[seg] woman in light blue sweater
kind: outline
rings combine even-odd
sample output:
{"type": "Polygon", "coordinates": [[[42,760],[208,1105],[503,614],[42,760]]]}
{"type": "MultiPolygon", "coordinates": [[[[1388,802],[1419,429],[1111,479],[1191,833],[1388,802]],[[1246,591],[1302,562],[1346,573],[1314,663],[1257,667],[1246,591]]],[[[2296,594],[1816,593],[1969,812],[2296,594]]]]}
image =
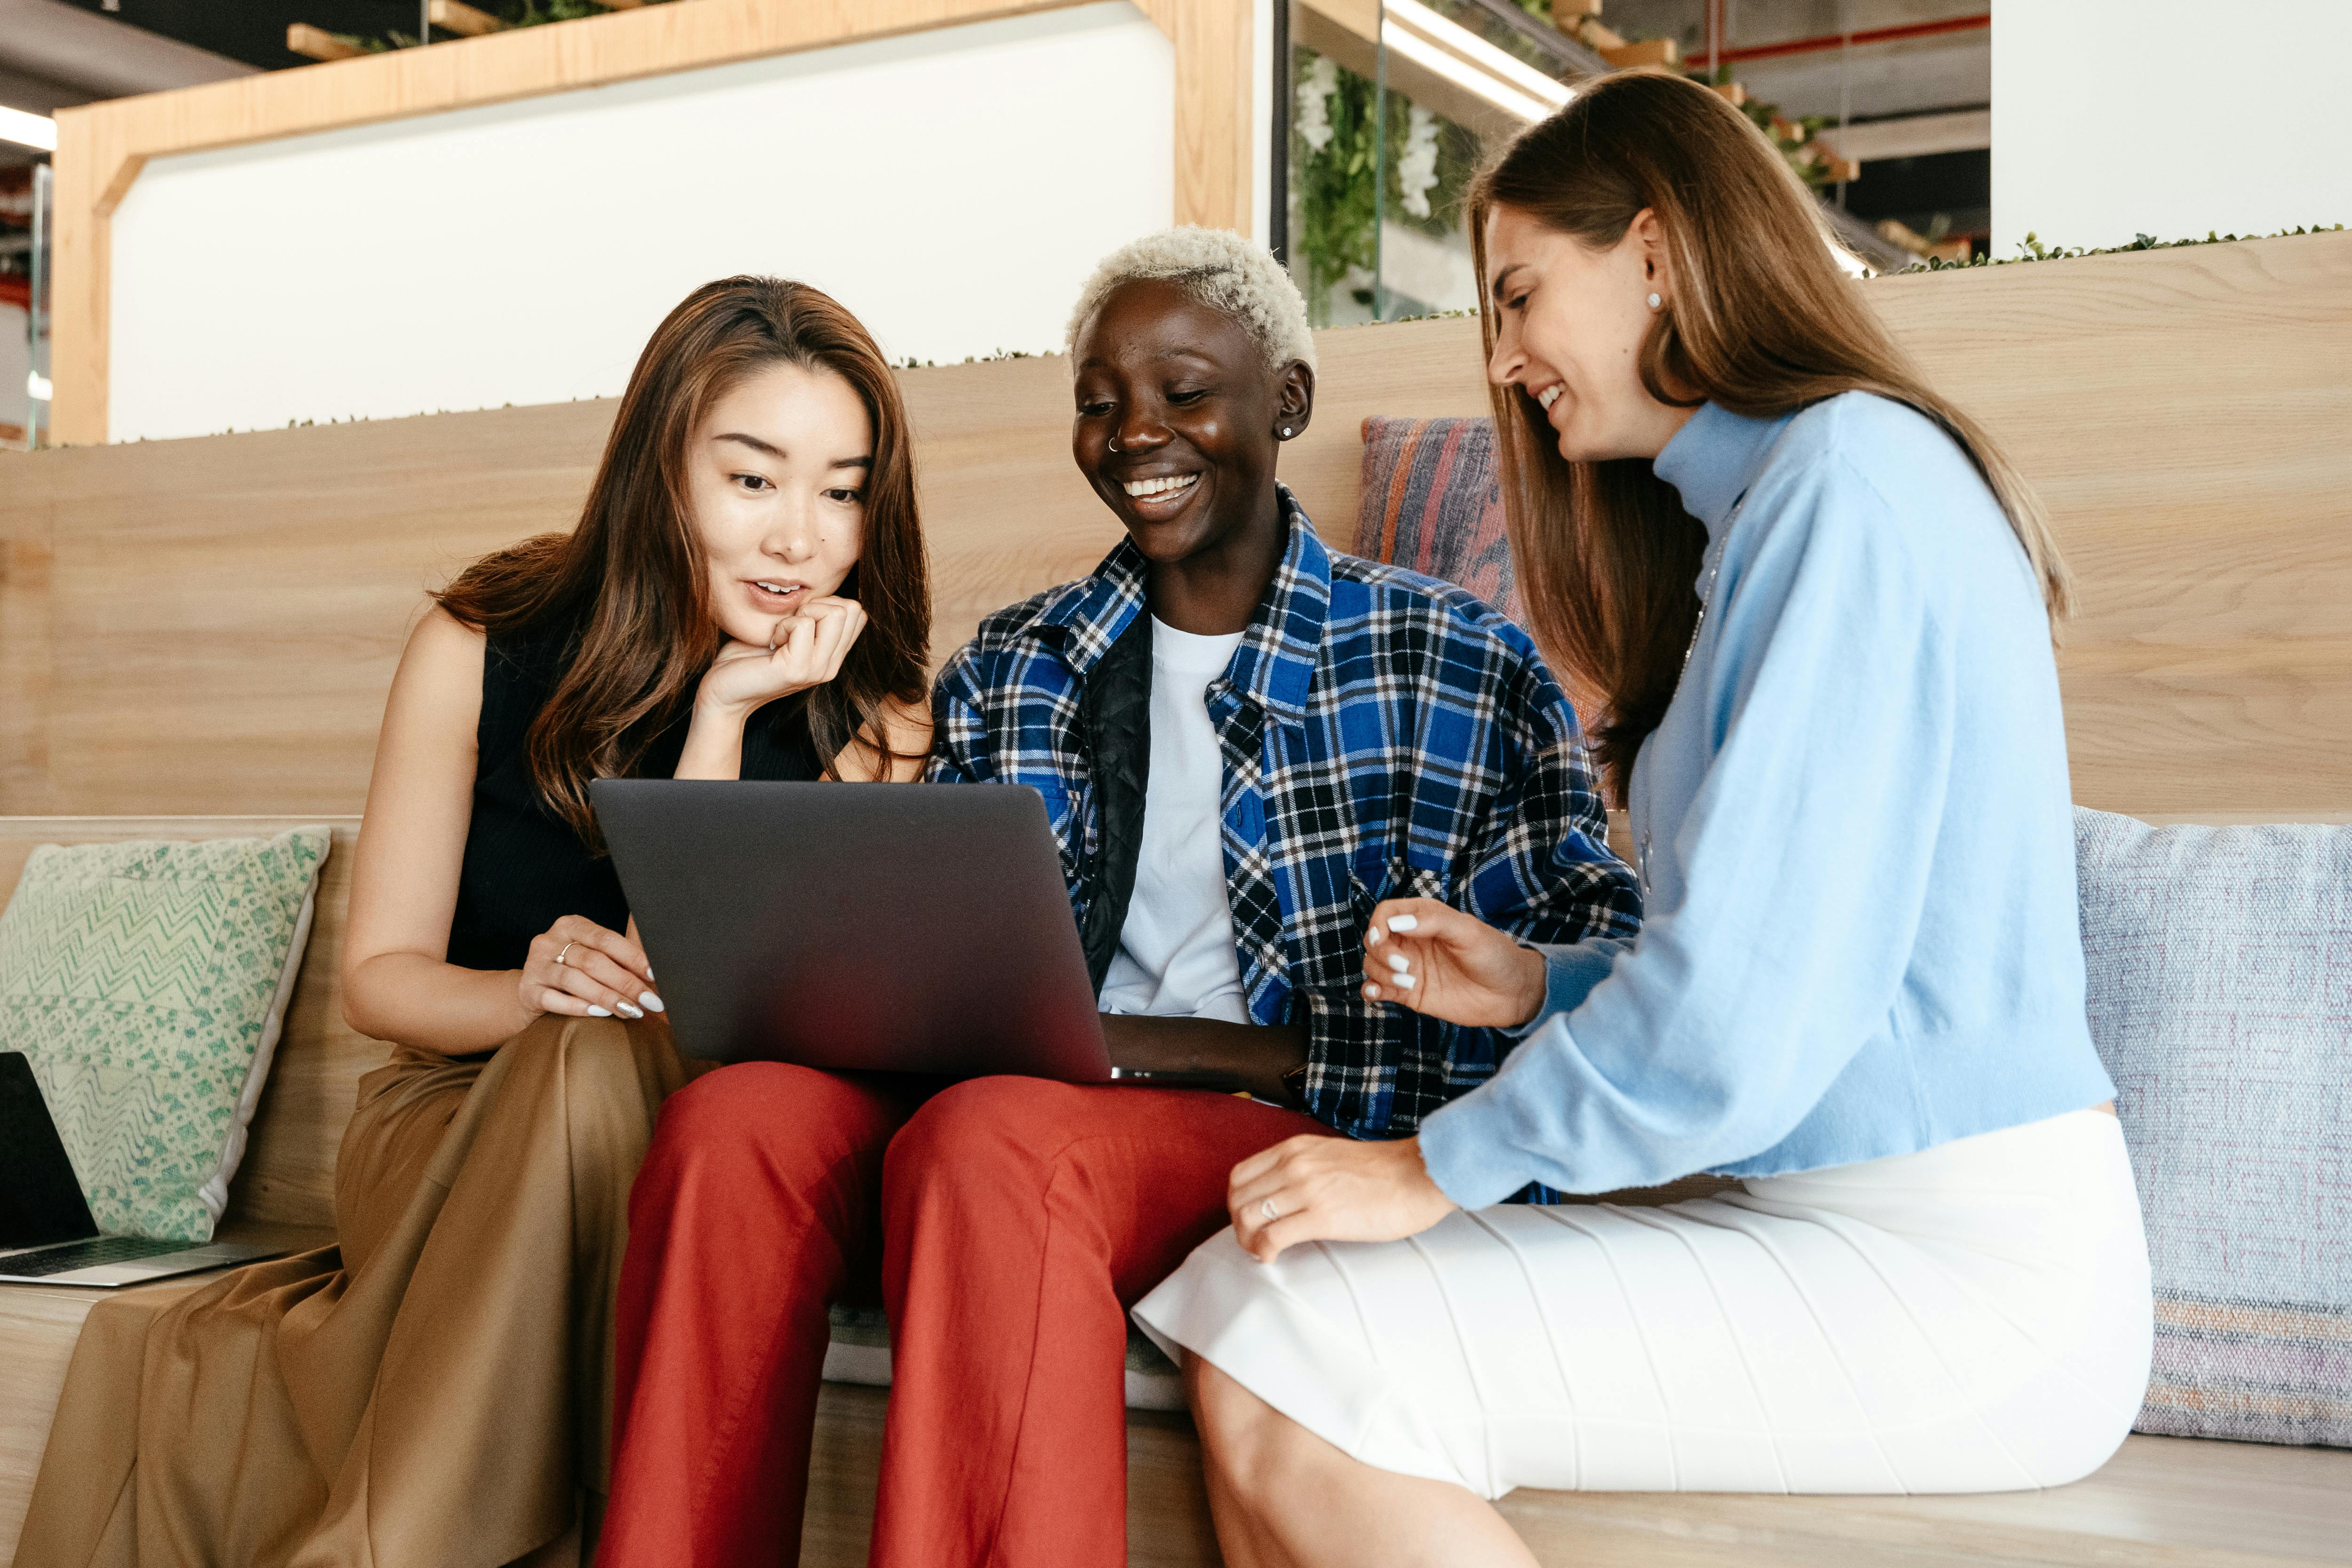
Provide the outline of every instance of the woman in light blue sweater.
{"type": "Polygon", "coordinates": [[[2131,1171],[2085,1019],[2063,729],[2050,638],[2066,581],[2036,503],[1980,429],[1929,390],[1832,259],[1809,198],[1744,116],[1695,82],[1642,72],[1604,79],[1520,138],[1480,183],[1472,213],[1515,550],[1538,638],[1601,700],[1597,753],[1631,813],[1647,919],[1638,939],[1531,950],[1444,905],[1405,900],[1370,912],[1365,995],[1523,1037],[1499,1074],[1392,1144],[1297,1138],[1235,1167],[1227,1231],[1136,1309],[1146,1329],[1183,1358],[1228,1563],[1532,1563],[1489,1500],[1517,1487],[1811,1492],[1987,1490],[2060,1485],[2097,1468],[2121,1443],[2145,1392],[2152,1324],[2147,1268],[2131,1171]],[[1533,1184],[1576,1194],[1653,1185],[1702,1171],[1740,1179],[1719,1196],[1658,1208],[1505,1204],[1533,1184]]]}

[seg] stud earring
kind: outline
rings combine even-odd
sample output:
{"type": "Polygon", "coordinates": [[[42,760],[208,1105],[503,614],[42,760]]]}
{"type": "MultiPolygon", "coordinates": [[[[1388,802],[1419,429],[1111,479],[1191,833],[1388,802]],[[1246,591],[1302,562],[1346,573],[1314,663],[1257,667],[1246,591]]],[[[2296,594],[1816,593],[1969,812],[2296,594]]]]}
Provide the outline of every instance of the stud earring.
{"type": "Polygon", "coordinates": [[[1654,311],[1662,307],[1662,297],[1658,292],[1653,291],[1648,294],[1647,300],[1648,307],[1654,311]]]}
{"type": "Polygon", "coordinates": [[[1286,439],[1292,436],[1292,427],[1283,426],[1280,432],[1282,437],[1286,439]]]}

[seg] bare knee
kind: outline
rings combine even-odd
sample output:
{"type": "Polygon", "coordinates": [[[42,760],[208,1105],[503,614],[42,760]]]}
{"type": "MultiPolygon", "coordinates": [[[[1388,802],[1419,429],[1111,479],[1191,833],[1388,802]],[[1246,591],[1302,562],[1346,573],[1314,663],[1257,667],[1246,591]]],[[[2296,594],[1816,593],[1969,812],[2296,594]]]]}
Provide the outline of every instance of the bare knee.
{"type": "Polygon", "coordinates": [[[1228,1494],[1261,1519],[1284,1498],[1300,1495],[1293,1487],[1299,1469],[1312,1461],[1313,1436],[1210,1362],[1188,1351],[1182,1356],[1182,1373],[1189,1401],[1202,1444],[1204,1464],[1228,1494]]]}

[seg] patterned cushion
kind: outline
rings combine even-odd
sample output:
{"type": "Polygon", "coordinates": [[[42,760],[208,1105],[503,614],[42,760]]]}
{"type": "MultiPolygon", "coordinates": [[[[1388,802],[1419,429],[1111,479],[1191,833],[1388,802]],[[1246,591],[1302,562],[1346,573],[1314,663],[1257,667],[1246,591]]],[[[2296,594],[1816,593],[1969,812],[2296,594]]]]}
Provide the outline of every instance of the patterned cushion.
{"type": "Polygon", "coordinates": [[[1496,477],[1496,447],[1491,419],[1454,417],[1414,419],[1372,416],[1363,420],[1363,489],[1353,553],[1407,568],[1464,586],[1524,626],[1524,607],[1517,593],[1496,477]]]}
{"type": "Polygon", "coordinates": [[[265,838],[47,846],[34,850],[0,921],[0,1049],[26,1053],[99,1226],[110,1233],[202,1241],[213,1234],[269,1065],[311,918],[316,878],[331,842],[328,829],[316,826],[265,838]]]}
{"type": "Polygon", "coordinates": [[[2093,1035],[2116,1084],[2147,1227],[2158,1310],[2154,1375],[2137,1426],[2141,1432],[2352,1447],[2352,826],[2151,827],[2128,818],[2077,810],[2078,863],[2093,1035]]]}

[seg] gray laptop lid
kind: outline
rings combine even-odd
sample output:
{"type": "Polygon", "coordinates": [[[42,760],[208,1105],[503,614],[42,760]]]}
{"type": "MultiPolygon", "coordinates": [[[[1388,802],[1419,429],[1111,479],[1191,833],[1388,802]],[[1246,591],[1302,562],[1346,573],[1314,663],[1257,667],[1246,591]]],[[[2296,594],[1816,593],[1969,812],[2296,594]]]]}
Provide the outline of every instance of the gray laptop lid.
{"type": "Polygon", "coordinates": [[[1110,1077],[1098,1014],[1042,796],[1026,786],[602,779],[590,793],[683,1055],[716,1060],[779,1059],[818,1068],[922,1072],[959,1077],[1013,1072],[1083,1083],[1110,1077]]]}

